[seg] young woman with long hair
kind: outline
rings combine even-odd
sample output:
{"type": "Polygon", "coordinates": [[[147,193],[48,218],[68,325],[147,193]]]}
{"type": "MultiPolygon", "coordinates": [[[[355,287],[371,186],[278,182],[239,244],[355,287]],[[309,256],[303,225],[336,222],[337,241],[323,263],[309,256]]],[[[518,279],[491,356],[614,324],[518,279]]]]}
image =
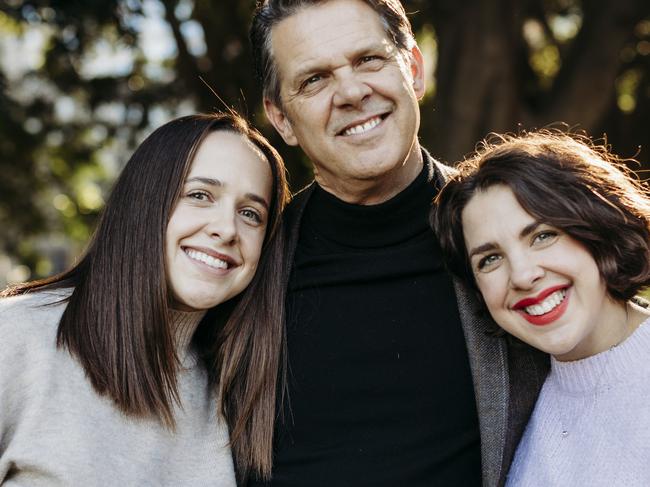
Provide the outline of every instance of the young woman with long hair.
{"type": "Polygon", "coordinates": [[[232,454],[239,474],[269,476],[277,392],[282,390],[283,307],[279,293],[282,264],[281,212],[289,196],[281,157],[257,131],[235,113],[179,117],[154,131],[136,150],[116,182],[87,251],[75,266],[60,275],[7,288],[0,303],[0,485],[236,485],[232,454]]]}

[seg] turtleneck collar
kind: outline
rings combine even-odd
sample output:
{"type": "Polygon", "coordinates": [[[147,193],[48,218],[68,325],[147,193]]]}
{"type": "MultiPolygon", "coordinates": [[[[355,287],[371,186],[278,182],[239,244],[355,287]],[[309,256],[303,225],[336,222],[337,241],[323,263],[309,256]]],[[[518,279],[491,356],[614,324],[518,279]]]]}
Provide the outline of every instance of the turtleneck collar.
{"type": "Polygon", "coordinates": [[[175,345],[175,349],[183,368],[189,368],[195,365],[197,361],[196,353],[191,348],[192,339],[197,328],[201,320],[204,316],[206,312],[205,310],[187,312],[170,309],[171,328],[175,345]]]}
{"type": "Polygon", "coordinates": [[[316,185],[304,215],[304,222],[310,227],[316,229],[319,236],[336,244],[354,248],[375,248],[398,244],[429,230],[428,223],[428,209],[437,190],[429,182],[430,167],[425,163],[422,171],[409,186],[388,201],[375,205],[360,205],[347,203],[316,185]]]}

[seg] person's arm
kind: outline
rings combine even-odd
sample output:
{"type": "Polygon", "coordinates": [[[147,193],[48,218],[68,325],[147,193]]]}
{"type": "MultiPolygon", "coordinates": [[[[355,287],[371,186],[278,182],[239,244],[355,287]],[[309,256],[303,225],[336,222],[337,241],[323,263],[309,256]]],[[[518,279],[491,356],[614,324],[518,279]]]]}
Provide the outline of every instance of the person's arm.
{"type": "Polygon", "coordinates": [[[12,461],[7,452],[15,433],[20,416],[21,391],[24,387],[19,368],[24,359],[20,356],[24,350],[16,343],[16,334],[19,327],[16,322],[19,318],[18,310],[16,301],[23,300],[14,298],[2,298],[0,302],[0,442],[0,485],[4,481],[12,467],[12,461]]]}

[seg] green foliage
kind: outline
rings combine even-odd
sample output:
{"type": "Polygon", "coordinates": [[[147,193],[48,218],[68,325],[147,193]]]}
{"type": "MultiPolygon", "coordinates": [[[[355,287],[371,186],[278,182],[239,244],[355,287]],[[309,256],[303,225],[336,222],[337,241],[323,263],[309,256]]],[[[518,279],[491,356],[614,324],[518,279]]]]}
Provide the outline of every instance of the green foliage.
{"type": "MultiPolygon", "coordinates": [[[[252,76],[247,31],[255,1],[219,2],[204,0],[5,0],[0,7],[0,198],[0,287],[10,270],[22,265],[13,277],[39,277],[61,270],[80,252],[91,233],[112,182],[134,148],[153,128],[177,115],[232,106],[248,115],[286,157],[293,189],[298,189],[312,177],[309,164],[299,149],[286,147],[264,118],[260,90],[252,76]]],[[[472,2],[409,0],[404,3],[430,66],[429,90],[422,104],[422,142],[445,160],[457,160],[490,130],[514,130],[563,120],[599,135],[604,130],[622,155],[635,155],[637,145],[650,143],[647,133],[650,93],[650,19],[646,0],[592,0],[528,0],[514,3],[503,0],[477,0],[472,2]]]]}

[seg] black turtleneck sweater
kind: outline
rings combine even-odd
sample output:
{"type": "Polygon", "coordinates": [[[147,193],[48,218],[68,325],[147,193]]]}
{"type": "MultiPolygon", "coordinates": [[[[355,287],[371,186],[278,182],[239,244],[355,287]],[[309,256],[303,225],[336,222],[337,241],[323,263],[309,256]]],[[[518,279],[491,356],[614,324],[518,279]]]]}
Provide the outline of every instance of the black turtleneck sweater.
{"type": "Polygon", "coordinates": [[[307,205],[301,224],[292,277],[289,285],[287,317],[290,408],[284,408],[285,422],[279,422],[273,479],[269,485],[285,487],[365,487],[476,486],[481,485],[479,431],[471,375],[452,282],[444,270],[436,240],[426,221],[435,190],[427,181],[426,168],[410,186],[389,201],[372,207],[348,204],[317,187],[307,205]]]}

